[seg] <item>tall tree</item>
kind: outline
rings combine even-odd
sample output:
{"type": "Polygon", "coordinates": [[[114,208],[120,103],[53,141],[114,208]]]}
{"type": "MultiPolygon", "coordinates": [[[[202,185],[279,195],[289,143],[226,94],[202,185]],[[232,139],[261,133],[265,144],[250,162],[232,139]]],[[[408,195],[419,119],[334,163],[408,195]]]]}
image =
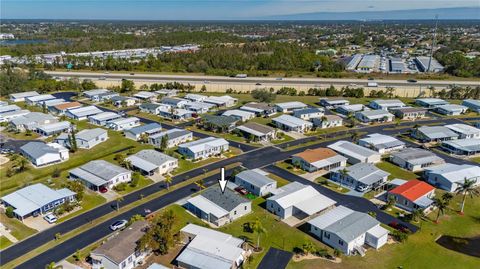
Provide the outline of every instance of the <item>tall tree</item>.
{"type": "Polygon", "coordinates": [[[144,250],[150,249],[154,252],[162,255],[168,253],[171,247],[173,247],[175,243],[174,236],[174,232],[173,228],[177,220],[172,210],[168,210],[160,214],[151,220],[149,228],[139,241],[138,246],[139,249],[144,250]]]}
{"type": "Polygon", "coordinates": [[[435,222],[438,223],[438,221],[441,215],[444,215],[445,211],[447,208],[449,203],[446,201],[440,198],[434,198],[434,204],[438,211],[437,210],[437,214],[435,222]]]}
{"type": "Polygon", "coordinates": [[[480,192],[476,186],[475,187],[476,180],[464,178],[464,182],[460,183],[459,184],[459,185],[455,191],[458,194],[463,195],[461,208],[460,213],[463,214],[464,212],[464,208],[467,196],[469,196],[472,198],[480,195],[480,192]]]}
{"type": "Polygon", "coordinates": [[[160,145],[160,149],[163,153],[168,147],[168,134],[164,134],[166,135],[162,136],[160,145]]]}
{"type": "Polygon", "coordinates": [[[259,249],[260,241],[260,235],[266,233],[266,229],[263,227],[262,223],[259,218],[256,218],[254,222],[251,223],[251,227],[252,231],[256,233],[257,235],[257,244],[256,248],[259,249]]]}

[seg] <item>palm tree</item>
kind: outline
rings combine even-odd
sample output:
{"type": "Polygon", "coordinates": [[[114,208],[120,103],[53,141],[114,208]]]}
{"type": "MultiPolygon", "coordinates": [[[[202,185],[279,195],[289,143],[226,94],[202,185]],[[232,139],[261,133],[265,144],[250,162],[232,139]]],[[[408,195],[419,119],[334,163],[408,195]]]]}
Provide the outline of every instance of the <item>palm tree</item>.
{"type": "Polygon", "coordinates": [[[480,191],[475,187],[476,180],[473,180],[465,178],[463,183],[459,183],[459,185],[455,191],[455,193],[463,195],[462,204],[460,213],[463,214],[464,212],[464,208],[467,195],[471,197],[472,199],[474,196],[478,196],[480,195],[480,191]]]}
{"type": "Polygon", "coordinates": [[[132,166],[131,163],[132,162],[128,159],[126,158],[121,161],[121,165],[125,167],[126,169],[130,170],[132,166]]]}
{"type": "Polygon", "coordinates": [[[45,266],[45,269],[55,269],[56,267],[56,266],[55,262],[52,262],[50,263],[45,266]]]}
{"type": "Polygon", "coordinates": [[[172,177],[169,175],[168,174],[165,178],[165,182],[167,187],[167,190],[169,190],[170,185],[172,182],[172,177]]]}
{"type": "Polygon", "coordinates": [[[255,218],[257,219],[255,221],[251,223],[251,228],[253,232],[257,233],[257,244],[256,248],[259,249],[260,239],[260,234],[262,234],[266,233],[266,229],[263,227],[262,223],[259,218],[255,218]]]}
{"type": "Polygon", "coordinates": [[[17,166],[19,171],[24,171],[26,168],[28,164],[28,160],[22,156],[19,156],[17,159],[16,166],[17,166]]]}
{"type": "Polygon", "coordinates": [[[417,209],[413,211],[412,212],[412,216],[414,221],[417,222],[425,216],[424,213],[425,212],[421,209],[417,209]]]}
{"type": "Polygon", "coordinates": [[[358,140],[359,136],[360,135],[356,132],[353,132],[351,136],[352,141],[355,142],[358,140]]]}
{"type": "Polygon", "coordinates": [[[119,196],[116,200],[116,206],[117,212],[120,208],[120,204],[124,199],[124,198],[120,196],[120,198],[119,196]]]}
{"type": "Polygon", "coordinates": [[[439,218],[442,214],[443,216],[448,205],[448,202],[440,198],[434,198],[434,204],[436,208],[437,206],[438,213],[437,211],[437,216],[435,222],[438,223],[439,218]]]}

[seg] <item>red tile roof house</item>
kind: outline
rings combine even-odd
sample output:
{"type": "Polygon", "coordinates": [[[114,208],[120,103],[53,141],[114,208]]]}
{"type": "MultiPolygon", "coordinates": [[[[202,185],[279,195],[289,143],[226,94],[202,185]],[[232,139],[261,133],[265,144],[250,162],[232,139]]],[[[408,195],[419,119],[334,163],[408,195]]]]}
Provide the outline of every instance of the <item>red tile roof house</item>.
{"type": "Polygon", "coordinates": [[[388,192],[388,197],[394,197],[396,201],[396,206],[405,210],[411,212],[417,209],[420,209],[424,211],[430,209],[433,203],[432,199],[434,195],[435,188],[427,183],[414,179],[416,180],[411,180],[401,185],[396,187],[388,192]]]}

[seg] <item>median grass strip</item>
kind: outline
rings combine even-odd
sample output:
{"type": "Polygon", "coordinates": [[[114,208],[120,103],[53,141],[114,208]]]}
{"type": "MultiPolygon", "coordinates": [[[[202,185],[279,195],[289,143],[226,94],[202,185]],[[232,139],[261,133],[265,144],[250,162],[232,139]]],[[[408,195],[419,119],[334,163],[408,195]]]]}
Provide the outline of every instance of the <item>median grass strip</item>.
{"type": "Polygon", "coordinates": [[[5,248],[12,244],[13,243],[4,236],[0,236],[0,250],[5,248]]]}
{"type": "MultiPolygon", "coordinates": [[[[46,251],[100,224],[121,214],[147,202],[160,197],[167,193],[171,192],[195,182],[200,179],[202,179],[218,173],[218,171],[211,171],[196,177],[186,180],[171,186],[169,190],[164,189],[156,193],[122,207],[118,211],[114,211],[73,230],[68,233],[61,235],[60,239],[56,240],[53,239],[32,251],[6,264],[1,267],[6,269],[13,268],[46,251]]],[[[229,165],[225,166],[225,170],[240,166],[242,163],[234,163],[229,165]]]]}

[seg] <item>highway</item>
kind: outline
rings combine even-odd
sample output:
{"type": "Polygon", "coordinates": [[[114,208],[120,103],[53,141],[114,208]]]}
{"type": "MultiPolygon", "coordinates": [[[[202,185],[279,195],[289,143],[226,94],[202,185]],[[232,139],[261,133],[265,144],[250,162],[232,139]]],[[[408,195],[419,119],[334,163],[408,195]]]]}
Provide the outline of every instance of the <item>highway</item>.
{"type": "MultiPolygon", "coordinates": [[[[304,179],[275,168],[272,164],[285,159],[308,148],[314,148],[328,145],[335,142],[339,138],[313,145],[300,147],[292,150],[280,150],[287,148],[286,144],[276,146],[253,149],[243,154],[195,169],[174,177],[172,186],[188,179],[205,174],[204,170],[209,171],[214,171],[227,165],[239,162],[248,169],[262,168],[286,178],[287,180],[307,183],[304,179]]],[[[54,239],[56,233],[65,234],[88,223],[92,220],[114,211],[113,206],[116,202],[110,202],[64,222],[54,226],[12,246],[0,252],[0,260],[2,265],[7,263],[29,252],[54,239]]],[[[41,267],[52,261],[59,261],[74,253],[77,249],[81,249],[112,233],[107,227],[113,219],[104,222],[56,246],[18,266],[18,268],[32,268],[41,267]]],[[[142,213],[144,209],[158,210],[174,202],[190,196],[197,186],[191,184],[175,190],[125,212],[115,218],[129,219],[134,214],[142,213]]],[[[381,211],[368,200],[361,198],[353,198],[349,196],[333,193],[328,189],[320,185],[309,183],[314,185],[317,190],[332,197],[339,203],[358,211],[365,212],[376,211],[379,221],[387,224],[395,218],[381,211]]],[[[139,200],[141,196],[146,197],[166,188],[162,181],[125,196],[120,206],[124,206],[139,200]]],[[[381,132],[385,134],[397,134],[399,130],[384,130],[385,128],[394,126],[394,124],[356,128],[357,130],[372,133],[381,132]]],[[[315,136],[288,142],[288,146],[293,146],[316,140],[315,136]]],[[[216,183],[217,175],[208,177],[204,180],[205,186],[210,186],[216,183]]],[[[446,123],[460,122],[456,119],[439,119],[446,123]]],[[[448,161],[458,163],[465,161],[449,157],[448,161]]],[[[331,136],[339,137],[347,132],[341,131],[331,136]]],[[[408,223],[403,223],[416,232],[416,227],[408,223]]],[[[431,120],[417,123],[428,123],[440,120],[431,120]]],[[[401,123],[405,126],[409,126],[414,123],[401,123]]],[[[399,224],[403,222],[395,219],[399,224]]]]}
{"type": "MultiPolygon", "coordinates": [[[[55,77],[65,78],[98,79],[102,78],[106,80],[113,80],[117,81],[123,79],[127,79],[136,81],[165,83],[174,81],[183,83],[202,84],[216,83],[223,84],[242,84],[253,85],[260,84],[266,86],[290,86],[307,85],[313,87],[320,85],[338,85],[343,86],[350,85],[367,86],[368,82],[373,82],[367,79],[341,78],[288,78],[258,77],[236,78],[221,76],[184,75],[144,74],[146,73],[135,73],[132,75],[129,73],[119,73],[77,72],[73,71],[69,72],[61,71],[44,71],[48,74],[55,77]]],[[[480,86],[480,81],[450,80],[418,80],[415,84],[406,80],[378,79],[374,81],[381,86],[419,86],[426,87],[430,86],[439,87],[447,87],[452,85],[469,86],[480,86]]]]}

